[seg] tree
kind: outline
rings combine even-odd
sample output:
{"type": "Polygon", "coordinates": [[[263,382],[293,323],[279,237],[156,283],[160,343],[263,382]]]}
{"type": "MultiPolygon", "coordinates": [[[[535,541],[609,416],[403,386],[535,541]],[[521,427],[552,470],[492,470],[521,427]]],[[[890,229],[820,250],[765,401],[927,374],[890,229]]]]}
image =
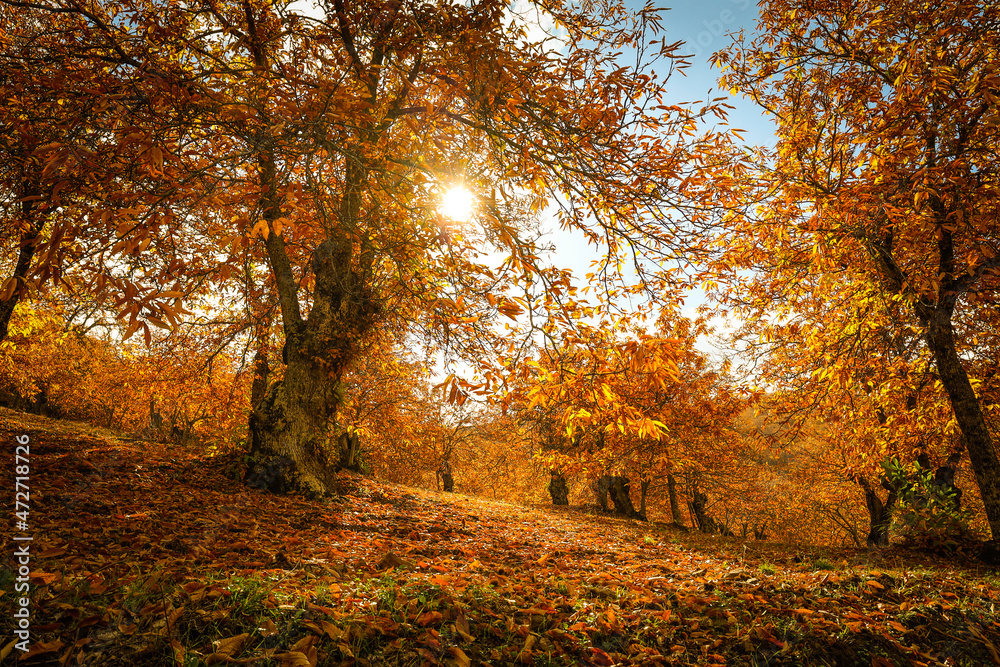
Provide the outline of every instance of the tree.
{"type": "MultiPolygon", "coordinates": [[[[727,86],[754,98],[778,124],[778,149],[750,172],[757,181],[744,212],[729,218],[734,237],[743,237],[753,219],[755,242],[772,260],[734,264],[765,271],[758,286],[769,285],[770,292],[752,297],[770,301],[798,292],[794,280],[805,279],[817,285],[816,299],[823,301],[832,285],[845,276],[860,286],[859,299],[832,305],[846,312],[867,312],[865,297],[876,294],[910,313],[949,402],[971,460],[993,534],[1000,535],[1000,464],[965,355],[976,346],[978,311],[994,308],[1000,276],[1000,229],[997,225],[998,113],[994,91],[998,81],[1000,8],[968,0],[936,5],[899,0],[895,2],[765,2],[761,10],[760,35],[752,42],[743,37],[717,56],[727,86]]],[[[892,339],[911,324],[904,318],[886,334],[892,339]]],[[[827,373],[841,372],[835,364],[827,373]]]]}
{"type": "MultiPolygon", "coordinates": [[[[658,256],[678,256],[680,225],[667,216],[705,183],[694,173],[700,154],[719,140],[695,135],[698,117],[718,111],[718,104],[694,112],[664,105],[665,79],[644,72],[651,60],[663,59],[672,70],[680,44],[649,46],[661,20],[651,7],[632,15],[616,3],[547,3],[541,9],[565,32],[534,39],[510,20],[507,2],[322,2],[311,16],[287,2],[160,3],[120,0],[84,5],[69,3],[33,8],[43,16],[59,15],[76,39],[50,66],[84,68],[95,61],[122,74],[144,110],[129,117],[133,138],[163,197],[142,197],[102,218],[100,201],[91,201],[77,236],[87,236],[95,216],[129,236],[119,248],[130,261],[124,276],[113,262],[95,262],[78,281],[99,288],[109,281],[125,295],[120,316],[128,319],[127,336],[161,322],[175,327],[180,304],[165,299],[230,288],[247,262],[258,258],[268,265],[282,327],[285,368],[253,409],[250,482],[274,490],[297,490],[314,497],[329,492],[331,463],[324,454],[342,400],[341,379],[366,337],[393,320],[432,328],[443,344],[487,357],[495,313],[515,317],[528,306],[516,302],[507,290],[562,278],[543,269],[531,222],[547,202],[559,202],[561,224],[589,231],[595,242],[608,244],[605,270],[612,272],[631,245],[658,256]],[[476,191],[480,205],[475,225],[452,225],[435,211],[435,199],[445,187],[460,181],[476,191]],[[508,255],[499,271],[476,260],[484,246],[508,255]],[[633,68],[618,65],[615,52],[635,46],[640,62],[633,68]]],[[[138,181],[119,180],[126,192],[142,192],[138,181]]]]}
{"type": "MultiPolygon", "coordinates": [[[[558,346],[540,350],[535,358],[528,359],[517,369],[507,400],[523,422],[532,428],[538,445],[537,457],[554,473],[553,487],[558,477],[583,472],[593,479],[598,502],[604,510],[610,497],[616,513],[631,518],[646,518],[648,492],[664,487],[657,481],[666,476],[668,494],[673,474],[718,467],[738,454],[732,424],[742,406],[728,380],[725,368],[713,368],[706,357],[694,347],[698,336],[710,333],[703,319],[689,320],[666,308],[659,313],[654,332],[647,331],[642,313],[622,318],[607,317],[590,326],[579,323],[575,332],[566,332],[558,346]],[[630,495],[638,480],[638,510],[630,495]]],[[[671,515],[679,517],[675,479],[671,515]]]]}

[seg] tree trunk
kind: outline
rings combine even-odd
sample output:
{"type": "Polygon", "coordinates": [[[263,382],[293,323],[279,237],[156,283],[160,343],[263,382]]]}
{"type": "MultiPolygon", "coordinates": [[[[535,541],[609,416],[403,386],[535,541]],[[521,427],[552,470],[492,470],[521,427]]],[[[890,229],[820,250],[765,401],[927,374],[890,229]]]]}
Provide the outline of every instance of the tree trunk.
{"type": "Polygon", "coordinates": [[[556,505],[569,506],[568,500],[569,488],[565,475],[553,470],[550,473],[550,481],[548,488],[553,504],[556,505]]]}
{"type": "Polygon", "coordinates": [[[956,349],[950,313],[940,308],[932,310],[924,309],[921,317],[927,328],[927,343],[934,357],[940,379],[949,396],[957,424],[961,430],[963,443],[968,453],[985,508],[993,539],[1000,537],[1000,466],[979,400],[976,395],[956,349]]]}
{"type": "Polygon", "coordinates": [[[686,527],[683,521],[679,505],[676,487],[676,480],[672,474],[667,474],[668,494],[671,511],[672,520],[675,525],[682,527],[686,527]]]}
{"type": "Polygon", "coordinates": [[[646,479],[640,481],[640,504],[639,515],[643,517],[647,517],[646,510],[648,489],[650,484],[650,480],[646,479]]]}
{"type": "Polygon", "coordinates": [[[897,490],[890,488],[885,504],[880,499],[877,492],[864,477],[859,477],[858,482],[864,491],[866,503],[870,519],[870,528],[866,543],[870,547],[889,545],[889,531],[892,519],[892,515],[897,497],[897,490]]]}
{"type": "Polygon", "coordinates": [[[335,462],[329,460],[325,435],[330,427],[339,398],[336,384],[331,382],[326,373],[302,363],[288,366],[283,380],[272,385],[265,397],[254,409],[251,436],[251,462],[245,481],[248,485],[278,493],[298,491],[311,498],[323,497],[330,493],[335,462]]]}
{"type": "Polygon", "coordinates": [[[691,511],[695,518],[696,526],[700,532],[707,533],[715,533],[719,528],[718,524],[707,514],[707,510],[708,496],[697,489],[694,489],[693,498],[690,504],[691,511]]]}
{"type": "Polygon", "coordinates": [[[597,501],[602,512],[609,512],[608,501],[608,490],[611,477],[607,475],[601,475],[596,481],[594,488],[597,501]]]}
{"type": "MultiPolygon", "coordinates": [[[[36,198],[41,194],[36,188],[32,187],[28,179],[24,179],[20,200],[21,218],[29,224],[21,235],[17,261],[11,277],[14,281],[13,290],[7,298],[0,298],[0,342],[6,339],[9,329],[9,324],[16,306],[22,295],[28,293],[25,282],[45,223],[44,217],[37,220],[35,214],[36,198]]],[[[0,288],[7,281],[0,280],[0,288]]]]}
{"type": "Polygon", "coordinates": [[[252,408],[262,401],[267,392],[268,380],[270,372],[269,360],[265,351],[261,348],[257,353],[254,360],[254,376],[251,387],[251,406],[252,408]]]}
{"type": "Polygon", "coordinates": [[[358,455],[360,451],[360,438],[356,431],[342,433],[338,438],[339,462],[338,464],[340,468],[350,470],[354,472],[361,472],[358,455]]]}
{"type": "MultiPolygon", "coordinates": [[[[948,394],[954,415],[961,432],[963,445],[968,452],[984,505],[993,540],[1000,540],[1000,465],[982,409],[956,348],[952,320],[959,299],[969,288],[956,273],[955,261],[956,251],[953,234],[948,223],[949,216],[936,201],[936,208],[940,218],[937,231],[938,261],[937,272],[941,279],[937,291],[937,298],[932,302],[917,300],[913,310],[925,330],[925,339],[934,359],[940,381],[948,394]]],[[[880,239],[868,239],[869,246],[877,260],[877,266],[889,289],[898,294],[906,294],[909,279],[892,258],[893,238],[891,232],[880,239]]]]}
{"type": "Polygon", "coordinates": [[[607,491],[615,508],[615,514],[628,518],[640,519],[645,520],[645,516],[636,511],[632,502],[630,495],[630,483],[628,478],[623,476],[607,476],[608,482],[607,491]]]}
{"type": "Polygon", "coordinates": [[[690,505],[690,509],[695,518],[696,526],[701,532],[711,532],[709,529],[709,520],[704,509],[707,503],[707,496],[699,491],[695,489],[690,505]]]}
{"type": "MultiPolygon", "coordinates": [[[[315,281],[312,308],[307,318],[303,319],[299,309],[298,282],[293,274],[283,238],[272,231],[285,199],[279,194],[274,154],[265,150],[259,156],[263,216],[272,230],[266,237],[266,247],[277,290],[285,335],[286,369],[284,378],[270,387],[262,401],[254,407],[251,434],[250,462],[245,479],[248,485],[279,493],[297,491],[313,499],[332,494],[337,457],[331,460],[330,439],[337,410],[343,397],[339,379],[356,350],[356,341],[372,327],[377,319],[379,310],[365,279],[372,257],[364,251],[355,258],[352,241],[345,230],[336,230],[316,248],[312,264],[315,281]]],[[[363,181],[363,176],[350,166],[340,219],[357,217],[358,194],[351,189],[363,181]]]]}

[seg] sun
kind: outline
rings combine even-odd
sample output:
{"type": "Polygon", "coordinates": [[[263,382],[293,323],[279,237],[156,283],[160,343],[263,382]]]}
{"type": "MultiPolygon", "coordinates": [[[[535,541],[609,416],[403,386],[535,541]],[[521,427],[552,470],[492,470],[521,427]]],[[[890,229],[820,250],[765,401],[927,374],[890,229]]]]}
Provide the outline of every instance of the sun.
{"type": "Polygon", "coordinates": [[[457,185],[449,188],[443,193],[441,200],[441,213],[455,222],[467,222],[472,216],[474,212],[476,203],[474,195],[464,185],[457,185]]]}

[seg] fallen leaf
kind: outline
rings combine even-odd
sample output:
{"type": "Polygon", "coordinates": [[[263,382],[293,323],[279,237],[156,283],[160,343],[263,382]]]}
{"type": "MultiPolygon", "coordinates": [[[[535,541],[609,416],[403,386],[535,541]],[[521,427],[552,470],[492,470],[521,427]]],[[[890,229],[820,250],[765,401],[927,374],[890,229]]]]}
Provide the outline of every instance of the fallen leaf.
{"type": "Polygon", "coordinates": [[[471,660],[459,647],[450,647],[449,651],[456,660],[458,667],[471,667],[471,660]]]}
{"type": "Polygon", "coordinates": [[[248,632],[238,635],[213,642],[214,652],[205,658],[208,664],[214,664],[218,662],[228,662],[238,654],[243,648],[249,635],[248,632]]]}
{"type": "Polygon", "coordinates": [[[378,570],[392,569],[411,570],[416,567],[414,563],[402,558],[390,551],[383,556],[376,566],[378,570]]]}
{"type": "Polygon", "coordinates": [[[433,623],[436,623],[441,621],[443,617],[440,611],[429,611],[420,615],[417,619],[418,624],[425,627],[433,623]]]}

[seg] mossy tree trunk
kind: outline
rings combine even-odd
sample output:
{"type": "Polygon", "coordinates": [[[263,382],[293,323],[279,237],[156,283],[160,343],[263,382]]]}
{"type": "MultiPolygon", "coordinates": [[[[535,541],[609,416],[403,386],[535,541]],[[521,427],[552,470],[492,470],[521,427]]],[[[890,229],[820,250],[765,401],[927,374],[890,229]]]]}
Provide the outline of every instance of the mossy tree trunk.
{"type": "MultiPolygon", "coordinates": [[[[338,459],[329,441],[337,411],[343,400],[340,378],[355,353],[357,342],[377,322],[379,309],[367,281],[374,253],[362,243],[359,254],[347,232],[358,213],[359,193],[365,178],[362,168],[349,164],[340,215],[342,228],[332,230],[316,249],[311,266],[315,284],[309,317],[303,317],[299,308],[299,283],[295,278],[282,236],[271,231],[266,238],[266,249],[277,288],[285,336],[285,371],[283,379],[270,386],[263,398],[254,408],[251,423],[250,464],[245,478],[246,484],[274,492],[300,492],[311,498],[330,495],[338,459]]],[[[273,231],[283,204],[273,152],[262,151],[259,157],[263,216],[273,231]]]]}

